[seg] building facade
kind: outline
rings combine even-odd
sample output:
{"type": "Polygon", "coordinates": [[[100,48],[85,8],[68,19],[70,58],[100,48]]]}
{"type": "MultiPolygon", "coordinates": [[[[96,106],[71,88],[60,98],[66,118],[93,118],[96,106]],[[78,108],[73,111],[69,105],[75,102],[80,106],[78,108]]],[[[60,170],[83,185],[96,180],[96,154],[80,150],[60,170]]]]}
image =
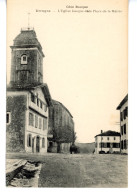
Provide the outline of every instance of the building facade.
{"type": "Polygon", "coordinates": [[[73,117],[65,106],[59,102],[52,99],[47,84],[43,82],[43,62],[44,54],[42,50],[42,47],[37,38],[36,33],[33,29],[28,28],[21,31],[15,38],[12,46],[11,47],[11,71],[10,82],[7,86],[7,108],[6,121],[7,119],[6,127],[7,125],[6,134],[6,148],[7,152],[20,152],[37,153],[44,154],[48,151],[53,152],[59,152],[63,151],[68,152],[70,145],[73,141],[74,133],[74,126],[73,117]]]}
{"type": "Polygon", "coordinates": [[[113,131],[110,130],[105,132],[101,131],[101,134],[99,134],[95,136],[95,153],[98,154],[102,152],[103,154],[103,152],[106,153],[120,153],[120,133],[113,131]]]}
{"type": "Polygon", "coordinates": [[[48,141],[49,151],[54,152],[69,152],[70,146],[74,141],[74,124],[73,117],[67,108],[61,103],[57,101],[53,100],[52,101],[52,107],[49,107],[49,133],[52,134],[53,134],[53,138],[48,138],[48,141]]]}
{"type": "Polygon", "coordinates": [[[119,109],[120,113],[120,128],[121,132],[120,130],[121,136],[121,153],[126,153],[127,155],[128,151],[128,95],[125,96],[125,97],[120,103],[117,108],[118,111],[119,109]]]}
{"type": "Polygon", "coordinates": [[[7,121],[6,144],[6,148],[7,152],[23,152],[38,153],[45,154],[47,151],[48,122],[48,109],[51,104],[51,96],[47,84],[43,84],[43,58],[44,56],[41,45],[37,39],[35,31],[30,29],[21,30],[20,34],[14,39],[13,47],[11,46],[12,53],[11,60],[11,72],[10,83],[7,87],[7,121]]]}

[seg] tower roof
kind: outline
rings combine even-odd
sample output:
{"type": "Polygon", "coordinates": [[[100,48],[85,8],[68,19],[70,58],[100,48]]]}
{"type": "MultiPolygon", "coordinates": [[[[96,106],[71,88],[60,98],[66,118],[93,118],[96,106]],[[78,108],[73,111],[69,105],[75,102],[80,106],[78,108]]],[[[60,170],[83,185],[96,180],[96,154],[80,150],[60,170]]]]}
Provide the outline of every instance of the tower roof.
{"type": "Polygon", "coordinates": [[[120,110],[123,105],[128,101],[128,93],[120,103],[116,109],[119,110],[120,110]]]}
{"type": "Polygon", "coordinates": [[[44,53],[42,51],[42,47],[40,43],[37,38],[36,33],[34,30],[35,29],[27,29],[29,28],[23,30],[22,28],[20,34],[15,37],[14,42],[12,47],[11,45],[11,48],[15,48],[16,47],[20,48],[24,47],[28,48],[33,47],[37,47],[42,54],[44,58],[44,53]]]}
{"type": "Polygon", "coordinates": [[[73,118],[73,117],[68,109],[60,102],[52,99],[52,104],[55,105],[60,105],[67,111],[69,115],[73,118]]]}
{"type": "Polygon", "coordinates": [[[100,136],[120,136],[120,133],[115,131],[108,130],[108,131],[102,133],[95,136],[95,137],[100,136]]]}

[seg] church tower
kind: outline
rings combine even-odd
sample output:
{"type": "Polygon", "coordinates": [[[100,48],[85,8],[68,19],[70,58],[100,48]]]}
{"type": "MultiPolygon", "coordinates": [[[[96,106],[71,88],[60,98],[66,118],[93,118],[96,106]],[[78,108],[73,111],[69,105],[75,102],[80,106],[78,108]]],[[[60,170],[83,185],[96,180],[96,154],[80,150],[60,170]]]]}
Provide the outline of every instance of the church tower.
{"type": "Polygon", "coordinates": [[[15,38],[13,42],[13,46],[11,46],[12,53],[11,62],[11,73],[10,82],[14,84],[27,85],[32,85],[30,84],[37,85],[43,83],[43,60],[44,54],[42,50],[42,47],[37,38],[36,33],[34,30],[35,29],[26,28],[25,30],[21,29],[21,31],[19,35],[15,38]]]}

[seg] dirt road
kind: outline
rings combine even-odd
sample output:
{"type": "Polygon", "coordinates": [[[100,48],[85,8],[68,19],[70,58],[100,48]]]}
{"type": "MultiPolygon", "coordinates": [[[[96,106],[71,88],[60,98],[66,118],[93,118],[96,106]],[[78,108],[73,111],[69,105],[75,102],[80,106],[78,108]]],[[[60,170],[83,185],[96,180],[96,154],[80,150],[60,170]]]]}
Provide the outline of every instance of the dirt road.
{"type": "Polygon", "coordinates": [[[38,161],[42,163],[42,167],[40,173],[38,184],[39,187],[94,187],[92,188],[105,187],[110,188],[115,187],[119,188],[120,187],[127,187],[127,162],[128,156],[123,155],[105,154],[97,154],[99,155],[87,154],[47,154],[43,156],[39,155],[17,154],[12,155],[8,155],[7,158],[17,158],[35,161],[38,161]]]}
{"type": "Polygon", "coordinates": [[[127,156],[115,155],[93,155],[81,154],[83,155],[77,154],[79,155],[60,155],[51,157],[46,159],[46,161],[43,165],[41,170],[39,182],[39,187],[110,187],[108,188],[115,187],[127,187],[127,156]]]}

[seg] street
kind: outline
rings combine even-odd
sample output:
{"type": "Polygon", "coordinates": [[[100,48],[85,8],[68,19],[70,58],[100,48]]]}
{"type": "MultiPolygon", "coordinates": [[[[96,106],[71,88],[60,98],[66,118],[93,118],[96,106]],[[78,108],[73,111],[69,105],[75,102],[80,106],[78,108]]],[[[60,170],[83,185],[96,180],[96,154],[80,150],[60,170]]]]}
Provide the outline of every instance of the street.
{"type": "Polygon", "coordinates": [[[115,187],[119,188],[120,187],[127,187],[127,160],[128,156],[124,155],[98,154],[100,155],[86,154],[47,154],[44,156],[39,155],[17,154],[12,155],[7,155],[7,158],[19,158],[33,161],[37,162],[37,161],[42,163],[42,167],[40,172],[38,184],[39,187],[91,187],[95,188],[102,187],[110,188],[115,187]]]}

